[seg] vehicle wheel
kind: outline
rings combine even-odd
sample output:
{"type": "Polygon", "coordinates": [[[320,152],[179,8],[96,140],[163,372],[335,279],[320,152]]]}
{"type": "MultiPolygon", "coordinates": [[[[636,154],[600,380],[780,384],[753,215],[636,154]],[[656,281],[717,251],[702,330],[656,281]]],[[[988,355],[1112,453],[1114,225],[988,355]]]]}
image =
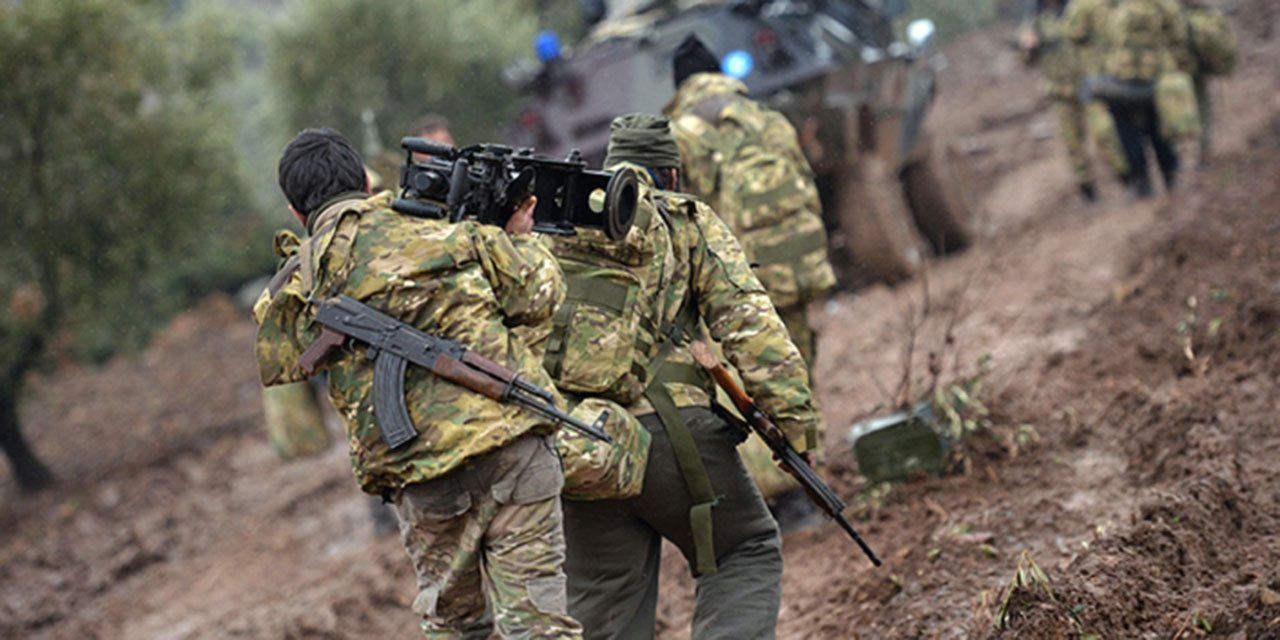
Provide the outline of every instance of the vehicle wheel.
{"type": "Polygon", "coordinates": [[[916,227],[936,254],[941,255],[957,252],[967,248],[972,242],[973,208],[966,197],[965,184],[956,162],[942,145],[935,143],[923,159],[908,166],[902,171],[902,187],[916,227]]]}
{"type": "Polygon", "coordinates": [[[854,166],[846,167],[837,177],[837,215],[853,269],[864,273],[855,273],[851,280],[865,280],[866,271],[876,279],[892,284],[911,277],[919,269],[923,249],[911,223],[909,209],[894,171],[880,158],[867,155],[854,166]]]}

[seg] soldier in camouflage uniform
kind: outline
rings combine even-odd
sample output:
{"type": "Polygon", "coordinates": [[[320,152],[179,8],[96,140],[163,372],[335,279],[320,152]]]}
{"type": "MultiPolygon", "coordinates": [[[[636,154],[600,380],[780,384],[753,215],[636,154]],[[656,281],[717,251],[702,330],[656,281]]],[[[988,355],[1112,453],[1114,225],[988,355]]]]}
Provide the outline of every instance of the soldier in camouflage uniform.
{"type": "Polygon", "coordinates": [[[1045,94],[1053,103],[1058,115],[1060,133],[1070,160],[1078,190],[1087,202],[1096,201],[1096,182],[1087,146],[1089,132],[1118,175],[1123,176],[1128,173],[1128,166],[1104,105],[1082,101],[1079,91],[1084,73],[1083,52],[1067,42],[1063,36],[1064,18],[1067,0],[1039,0],[1034,3],[1021,31],[1020,41],[1024,62],[1038,65],[1045,74],[1045,94]],[[1098,113],[1089,113],[1090,108],[1101,110],[1101,120],[1098,113]]]}
{"type": "Polygon", "coordinates": [[[1139,198],[1151,197],[1153,190],[1148,169],[1145,149],[1148,144],[1153,148],[1167,187],[1171,189],[1176,185],[1179,162],[1176,149],[1162,134],[1155,106],[1155,85],[1161,74],[1179,68],[1179,55],[1187,48],[1187,31],[1176,0],[1075,0],[1068,5],[1064,35],[1069,41],[1090,50],[1088,91],[1106,103],[1112,115],[1130,170],[1125,182],[1139,198]]]}
{"type": "MultiPolygon", "coordinates": [[[[503,637],[580,638],[580,626],[566,614],[563,533],[559,493],[564,480],[550,436],[555,428],[540,417],[494,401],[414,366],[405,375],[404,394],[418,437],[392,451],[382,440],[372,409],[373,363],[357,345],[349,344],[324,359],[330,397],[346,426],[354,474],[363,491],[382,496],[395,503],[403,541],[416,569],[419,591],[412,608],[422,616],[422,629],[428,638],[485,638],[495,631],[503,637]]],[[[531,234],[531,202],[513,217],[508,230],[397,214],[389,209],[390,192],[369,198],[360,158],[344,137],[330,130],[304,130],[285,149],[280,162],[280,186],[310,235],[268,286],[268,297],[254,310],[259,326],[255,352],[265,386],[305,379],[297,360],[319,333],[310,301],[345,294],[422,329],[457,341],[548,389],[551,381],[521,340],[507,327],[546,321],[564,294],[564,282],[550,255],[531,234]]]]}
{"type": "Polygon", "coordinates": [[[670,190],[679,187],[679,153],[664,117],[637,115],[615,119],[605,167],[615,169],[634,168],[641,176],[642,187],[635,224],[623,242],[611,241],[601,232],[580,229],[578,237],[555,238],[552,249],[569,276],[570,330],[549,336],[546,363],[561,382],[571,377],[583,385],[592,376],[618,381],[600,392],[625,404],[652,436],[641,494],[626,500],[565,500],[570,613],[583,623],[588,638],[641,639],[654,637],[659,563],[663,537],[682,551],[697,581],[692,638],[772,638],[780,603],[781,553],[778,529],[734,449],[745,433],[712,410],[713,385],[685,348],[703,324],[741,374],[747,390],[777,421],[800,451],[812,451],[820,423],[803,361],[732,233],[706,204],[670,190]],[[598,309],[608,305],[607,284],[591,279],[593,273],[623,266],[635,290],[615,302],[642,305],[638,330],[629,335],[591,330],[598,309]],[[609,374],[615,362],[576,362],[575,353],[615,352],[624,370],[609,374]],[[598,268],[570,268],[571,263],[598,268]]]}
{"type": "MultiPolygon", "coordinates": [[[[672,118],[671,129],[680,147],[684,190],[707,201],[737,237],[811,372],[815,357],[817,336],[809,324],[807,304],[824,296],[836,283],[829,260],[820,202],[812,171],[799,146],[796,132],[784,116],[747,98],[745,84],[720,73],[717,59],[694,35],[678,48],[673,67],[676,93],[664,110],[672,118]]],[[[766,447],[751,440],[741,450],[750,471],[777,514],[796,512],[795,525],[807,523],[812,505],[792,478],[778,469],[766,447]]]]}

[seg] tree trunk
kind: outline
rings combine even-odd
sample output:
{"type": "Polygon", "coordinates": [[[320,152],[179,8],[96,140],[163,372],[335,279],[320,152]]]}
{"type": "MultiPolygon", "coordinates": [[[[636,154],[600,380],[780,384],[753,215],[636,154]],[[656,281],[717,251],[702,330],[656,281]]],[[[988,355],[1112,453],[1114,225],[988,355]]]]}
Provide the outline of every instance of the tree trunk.
{"type": "Polygon", "coordinates": [[[8,459],[12,471],[23,493],[33,493],[48,487],[54,480],[53,476],[46,466],[39,460],[22,435],[18,418],[17,408],[18,389],[7,385],[4,389],[0,389],[0,447],[8,459]]]}

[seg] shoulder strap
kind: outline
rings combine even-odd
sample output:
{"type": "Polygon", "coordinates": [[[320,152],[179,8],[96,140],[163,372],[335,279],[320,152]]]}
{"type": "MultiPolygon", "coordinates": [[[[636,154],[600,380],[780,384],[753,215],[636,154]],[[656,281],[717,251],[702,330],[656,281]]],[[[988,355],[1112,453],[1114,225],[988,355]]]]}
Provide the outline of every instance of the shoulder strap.
{"type": "Polygon", "coordinates": [[[662,341],[647,370],[652,376],[644,395],[653,407],[668,436],[693,503],[690,513],[690,525],[694,540],[696,572],[701,575],[715,573],[717,568],[712,530],[711,510],[719,501],[712,486],[704,464],[688,426],[666,387],[667,383],[681,383],[707,387],[709,382],[703,369],[691,365],[667,361],[676,347],[685,344],[694,333],[698,319],[696,308],[687,297],[673,321],[665,323],[660,332],[662,341]]]}

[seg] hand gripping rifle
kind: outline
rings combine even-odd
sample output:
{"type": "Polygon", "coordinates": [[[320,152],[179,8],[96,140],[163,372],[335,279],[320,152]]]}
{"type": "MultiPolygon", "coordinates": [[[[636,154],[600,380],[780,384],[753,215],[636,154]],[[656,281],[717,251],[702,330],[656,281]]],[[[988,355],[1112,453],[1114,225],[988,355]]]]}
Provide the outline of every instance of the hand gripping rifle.
{"type": "Polygon", "coordinates": [[[315,320],[322,325],[321,334],[300,357],[299,364],[304,372],[311,374],[332,349],[341,346],[348,337],[368,345],[366,356],[375,362],[373,388],[374,411],[380,433],[387,446],[393,450],[417,436],[405,403],[404,379],[407,363],[416,364],[447,380],[498,401],[516,404],[559,425],[565,425],[595,439],[611,443],[611,439],[601,428],[608,418],[607,412],[602,412],[593,426],[577,420],[555,407],[552,393],[521,378],[518,373],[470,350],[461,343],[424,332],[347,296],[339,296],[321,303],[315,320]]]}
{"type": "Polygon", "coordinates": [[[688,349],[698,363],[709,372],[719,386],[724,390],[751,427],[769,447],[778,461],[805,489],[811,500],[840,525],[858,545],[875,566],[882,566],[880,560],[843,515],[846,505],[817,474],[791,444],[781,430],[752,400],[737,383],[706,344],[700,341],[693,341],[688,349]]]}

